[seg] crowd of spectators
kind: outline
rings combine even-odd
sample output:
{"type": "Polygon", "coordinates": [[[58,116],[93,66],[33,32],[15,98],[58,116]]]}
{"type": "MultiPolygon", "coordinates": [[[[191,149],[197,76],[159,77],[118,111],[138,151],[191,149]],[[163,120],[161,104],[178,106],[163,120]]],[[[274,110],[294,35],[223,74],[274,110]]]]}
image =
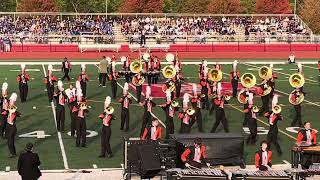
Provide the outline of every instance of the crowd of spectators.
{"type": "Polygon", "coordinates": [[[146,34],[146,37],[150,37],[158,39],[166,37],[168,41],[172,41],[174,43],[177,38],[184,38],[193,36],[193,41],[205,43],[207,39],[213,38],[218,41],[235,41],[237,33],[244,36],[244,40],[248,42],[250,35],[257,39],[254,40],[264,41],[267,39],[274,38],[280,42],[282,36],[288,37],[301,35],[302,36],[307,36],[311,33],[300,23],[298,19],[293,16],[290,17],[214,17],[210,17],[188,18],[184,17],[174,18],[161,18],[139,17],[141,18],[133,17],[128,17],[124,18],[119,21],[122,27],[122,33],[129,38],[132,43],[138,40],[143,32],[146,34]]]}

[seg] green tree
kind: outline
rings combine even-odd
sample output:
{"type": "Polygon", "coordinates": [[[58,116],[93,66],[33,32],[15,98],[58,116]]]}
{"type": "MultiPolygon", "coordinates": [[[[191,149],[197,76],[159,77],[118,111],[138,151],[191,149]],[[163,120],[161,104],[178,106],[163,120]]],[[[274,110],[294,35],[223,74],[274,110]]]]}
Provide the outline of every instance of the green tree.
{"type": "Polygon", "coordinates": [[[0,7],[0,11],[3,12],[12,12],[16,11],[16,1],[14,0],[1,0],[0,7]]]}
{"type": "Polygon", "coordinates": [[[179,7],[178,11],[181,13],[208,13],[208,4],[212,1],[210,0],[185,0],[183,1],[182,1],[179,7]]]}
{"type": "Polygon", "coordinates": [[[164,13],[174,13],[178,11],[178,2],[175,0],[165,0],[164,3],[164,10],[163,8],[164,13]]]}
{"type": "Polygon", "coordinates": [[[319,20],[320,14],[320,1],[318,0],[304,0],[304,2],[299,8],[299,14],[303,20],[311,29],[315,33],[320,33],[320,24],[319,20]]]}
{"type": "Polygon", "coordinates": [[[256,11],[256,0],[241,0],[241,2],[240,3],[244,14],[254,14],[256,11]]]}

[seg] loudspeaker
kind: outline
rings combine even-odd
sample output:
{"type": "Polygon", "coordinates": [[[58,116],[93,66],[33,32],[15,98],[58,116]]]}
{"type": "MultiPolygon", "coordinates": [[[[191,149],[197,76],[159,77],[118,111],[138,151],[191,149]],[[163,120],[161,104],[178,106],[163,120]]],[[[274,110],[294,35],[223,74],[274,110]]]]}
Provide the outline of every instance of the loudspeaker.
{"type": "Polygon", "coordinates": [[[151,178],[158,174],[161,170],[161,166],[159,154],[156,151],[155,147],[152,145],[148,145],[144,144],[144,145],[139,146],[139,158],[141,162],[141,176],[145,178],[151,178]]]}

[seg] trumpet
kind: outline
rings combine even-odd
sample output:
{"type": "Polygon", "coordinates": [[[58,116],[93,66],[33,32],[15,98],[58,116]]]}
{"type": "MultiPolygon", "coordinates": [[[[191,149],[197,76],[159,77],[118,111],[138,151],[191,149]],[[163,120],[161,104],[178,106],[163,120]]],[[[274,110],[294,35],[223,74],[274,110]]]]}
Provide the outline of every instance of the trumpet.
{"type": "Polygon", "coordinates": [[[263,79],[270,79],[272,76],[272,69],[271,68],[266,66],[262,66],[259,70],[259,76],[263,79]]]}
{"type": "Polygon", "coordinates": [[[247,104],[248,100],[248,96],[246,94],[246,90],[244,89],[242,89],[238,94],[237,98],[240,103],[243,104],[247,104]]]}
{"type": "Polygon", "coordinates": [[[242,75],[240,79],[242,85],[247,88],[251,88],[251,87],[255,86],[256,82],[256,78],[253,74],[249,73],[246,73],[242,75]]]}
{"type": "Polygon", "coordinates": [[[272,108],[272,112],[276,114],[277,114],[281,113],[282,109],[280,105],[276,105],[272,108]]]}
{"type": "Polygon", "coordinates": [[[145,79],[142,75],[139,80],[138,80],[136,76],[133,76],[132,80],[132,84],[136,86],[140,86],[144,83],[145,79]]]}
{"type": "Polygon", "coordinates": [[[130,63],[130,71],[133,73],[140,73],[142,70],[142,63],[138,60],[136,60],[130,63]]]}
{"type": "Polygon", "coordinates": [[[115,109],[111,106],[107,107],[106,107],[104,111],[105,111],[106,114],[113,114],[114,110],[115,109]]]}
{"type": "Polygon", "coordinates": [[[176,73],[176,68],[175,70],[174,66],[170,65],[169,66],[165,66],[162,70],[162,73],[165,78],[170,79],[175,77],[177,72],[176,73]]]}
{"type": "Polygon", "coordinates": [[[209,78],[208,79],[212,81],[217,82],[221,81],[223,77],[222,71],[220,70],[214,69],[210,69],[208,74],[209,78]]]}

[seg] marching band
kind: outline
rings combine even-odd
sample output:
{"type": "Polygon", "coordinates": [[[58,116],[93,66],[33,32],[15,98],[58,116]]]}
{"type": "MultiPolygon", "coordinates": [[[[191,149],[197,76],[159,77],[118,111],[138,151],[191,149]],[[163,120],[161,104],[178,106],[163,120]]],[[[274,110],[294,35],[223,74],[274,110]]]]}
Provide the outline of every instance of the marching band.
{"type": "MultiPolygon", "coordinates": [[[[273,71],[273,65],[261,67],[258,71],[259,77],[263,80],[256,87],[256,77],[250,73],[244,73],[241,77],[237,67],[238,61],[234,61],[232,65],[232,71],[228,74],[231,82],[231,95],[223,89],[223,74],[221,65],[217,64],[209,69],[207,61],[202,60],[198,68],[199,83],[192,83],[193,96],[187,93],[182,94],[182,106],[180,110],[179,101],[182,85],[186,82],[182,75],[181,63],[178,54],[174,55],[169,53],[165,56],[169,64],[161,69],[160,58],[146,53],[139,59],[133,60],[129,57],[121,56],[122,67],[121,71],[116,71],[116,58],[103,57],[98,67],[99,77],[99,86],[106,87],[106,76],[111,83],[112,94],[105,99],[103,112],[97,117],[102,120],[101,137],[101,153],[99,157],[113,157],[110,144],[112,121],[117,119],[114,114],[115,108],[111,106],[112,99],[117,98],[117,79],[122,75],[125,80],[122,97],[117,100],[121,105],[121,130],[129,131],[130,114],[129,109],[133,103],[129,88],[131,82],[136,91],[138,105],[144,108],[140,133],[141,140],[162,140],[162,128],[158,119],[152,116],[153,107],[161,107],[164,111],[166,116],[165,123],[166,128],[165,139],[175,132],[175,125],[174,121],[175,113],[178,112],[178,117],[181,121],[180,133],[189,133],[196,122],[199,132],[203,132],[202,110],[214,110],[215,121],[210,132],[214,134],[221,123],[225,132],[229,132],[228,120],[225,110],[225,106],[232,97],[237,99],[244,107],[244,126],[249,128],[250,133],[246,140],[247,144],[255,145],[257,138],[257,119],[258,113],[266,117],[269,125],[267,140],[261,143],[261,148],[255,155],[256,167],[261,170],[267,170],[271,168],[271,145],[274,145],[278,153],[283,154],[278,141],[278,122],[283,120],[281,113],[282,108],[278,102],[279,95],[274,94],[276,77],[273,71]],[[161,87],[165,97],[165,104],[156,105],[151,95],[153,85],[160,82],[162,76],[166,79],[161,87]],[[255,105],[254,98],[261,96],[262,108],[255,105]],[[147,79],[145,94],[141,91],[147,79]],[[239,82],[242,88],[238,92],[239,82]],[[270,111],[269,100],[272,99],[270,111]],[[201,86],[200,93],[197,88],[201,86]]],[[[72,66],[66,57],[61,65],[65,76],[59,81],[53,74],[53,65],[48,65],[48,75],[43,79],[47,89],[48,98],[50,103],[55,99],[57,130],[61,132],[65,131],[65,106],[67,102],[70,111],[71,127],[71,136],[76,136],[76,147],[86,147],[86,117],[88,112],[87,89],[88,75],[84,64],[81,65],[81,73],[76,80],[76,88],[71,84],[68,89],[64,89],[62,81],[65,79],[70,80],[69,74],[72,66]],[[56,82],[58,89],[54,92],[56,82]]],[[[12,157],[16,156],[15,144],[14,140],[17,132],[16,119],[21,116],[15,105],[17,96],[14,92],[8,100],[8,83],[2,83],[2,96],[0,97],[1,113],[0,133],[8,139],[8,146],[12,157]]],[[[305,94],[302,89],[304,82],[304,78],[301,67],[298,72],[289,77],[290,84],[294,89],[289,96],[289,101],[294,107],[296,115],[290,126],[297,125],[302,128],[301,107],[305,94]]],[[[187,148],[182,155],[181,159],[187,167],[191,165],[197,167],[203,166],[206,151],[201,139],[196,139],[193,147],[187,148]]],[[[316,135],[309,122],[305,122],[303,129],[298,132],[297,143],[306,142],[310,144],[316,144],[316,135]]],[[[21,103],[27,100],[29,76],[26,72],[26,67],[22,64],[21,73],[17,77],[20,93],[21,103]]]]}

